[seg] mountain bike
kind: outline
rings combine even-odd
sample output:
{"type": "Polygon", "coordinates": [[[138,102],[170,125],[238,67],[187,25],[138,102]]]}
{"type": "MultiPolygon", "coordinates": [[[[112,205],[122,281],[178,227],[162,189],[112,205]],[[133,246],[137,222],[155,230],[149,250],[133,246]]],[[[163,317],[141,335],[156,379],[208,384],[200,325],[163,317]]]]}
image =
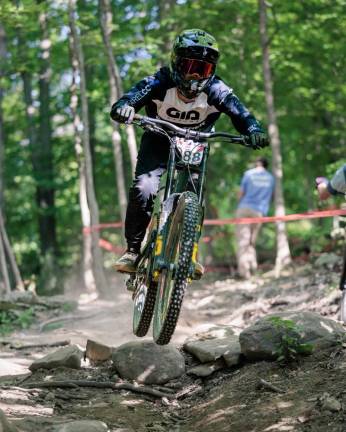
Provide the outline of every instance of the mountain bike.
{"type": "Polygon", "coordinates": [[[186,287],[195,277],[198,247],[204,215],[204,192],[210,139],[217,139],[250,147],[246,137],[220,132],[201,132],[189,129],[184,129],[166,121],[147,117],[136,114],[133,123],[143,129],[168,137],[170,148],[163,194],[158,194],[159,203],[154,210],[147,230],[146,239],[136,262],[137,268],[136,273],[131,274],[127,282],[127,288],[134,292],[133,333],[140,337],[147,335],[153,316],[153,339],[159,346],[169,343],[177,323],[186,287]]]}

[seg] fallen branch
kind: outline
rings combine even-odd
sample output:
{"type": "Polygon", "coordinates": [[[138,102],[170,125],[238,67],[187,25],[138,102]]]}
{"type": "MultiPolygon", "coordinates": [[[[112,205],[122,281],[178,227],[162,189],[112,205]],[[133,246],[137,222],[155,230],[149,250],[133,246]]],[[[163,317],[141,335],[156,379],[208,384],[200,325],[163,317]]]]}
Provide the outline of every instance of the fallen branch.
{"type": "Polygon", "coordinates": [[[188,396],[195,395],[203,391],[203,388],[199,385],[193,384],[179,391],[176,395],[176,399],[180,399],[184,398],[188,396]]]}
{"type": "Polygon", "coordinates": [[[72,399],[81,400],[88,400],[89,398],[89,396],[83,396],[70,393],[69,393],[63,392],[65,393],[56,393],[55,396],[58,399],[66,400],[68,401],[72,399]]]}
{"type": "Polygon", "coordinates": [[[63,321],[78,321],[96,317],[97,316],[102,312],[98,312],[91,314],[82,316],[78,315],[67,315],[55,318],[45,321],[40,325],[39,330],[41,332],[43,331],[45,327],[51,324],[54,324],[63,321]]]}
{"type": "Polygon", "coordinates": [[[260,378],[259,382],[259,386],[260,388],[262,387],[268,389],[277,393],[285,393],[286,391],[276,386],[265,380],[260,378]]]}
{"type": "Polygon", "coordinates": [[[114,390],[126,390],[131,391],[137,393],[149,394],[149,395],[161,398],[164,397],[171,398],[175,398],[175,394],[170,393],[157,390],[145,385],[138,385],[127,383],[122,383],[104,382],[84,380],[70,380],[68,381],[55,381],[37,382],[27,383],[24,387],[31,388],[72,388],[85,387],[104,388],[108,388],[114,390]]]}
{"type": "Polygon", "coordinates": [[[51,347],[56,347],[69,345],[72,342],[69,340],[64,340],[60,341],[57,341],[49,343],[50,342],[37,344],[17,345],[14,343],[10,343],[10,347],[17,350],[28,349],[38,348],[51,347]]]}

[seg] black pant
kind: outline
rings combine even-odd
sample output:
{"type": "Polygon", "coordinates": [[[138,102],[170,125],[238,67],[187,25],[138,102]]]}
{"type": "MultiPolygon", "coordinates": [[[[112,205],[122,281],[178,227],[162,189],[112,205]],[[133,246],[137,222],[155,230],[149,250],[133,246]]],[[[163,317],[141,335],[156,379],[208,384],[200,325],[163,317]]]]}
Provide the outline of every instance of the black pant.
{"type": "Polygon", "coordinates": [[[152,214],[154,201],[158,191],[160,179],[166,168],[169,155],[169,139],[149,132],[145,132],[142,137],[140,148],[138,154],[134,180],[129,192],[129,199],[126,216],[125,225],[125,235],[128,246],[128,250],[138,253],[152,214]]]}

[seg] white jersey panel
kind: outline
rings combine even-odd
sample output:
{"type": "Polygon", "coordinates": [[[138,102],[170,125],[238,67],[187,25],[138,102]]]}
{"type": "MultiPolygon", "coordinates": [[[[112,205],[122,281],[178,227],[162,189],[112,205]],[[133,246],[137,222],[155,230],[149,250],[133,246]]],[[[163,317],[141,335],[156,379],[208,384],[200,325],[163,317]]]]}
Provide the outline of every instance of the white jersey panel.
{"type": "Polygon", "coordinates": [[[213,106],[208,105],[207,101],[208,97],[203,91],[195,100],[189,103],[184,102],[177,97],[177,88],[172,88],[168,89],[163,101],[157,100],[153,100],[157,107],[157,111],[158,115],[161,119],[186,126],[188,125],[193,126],[202,123],[211,114],[219,111],[213,106]]]}

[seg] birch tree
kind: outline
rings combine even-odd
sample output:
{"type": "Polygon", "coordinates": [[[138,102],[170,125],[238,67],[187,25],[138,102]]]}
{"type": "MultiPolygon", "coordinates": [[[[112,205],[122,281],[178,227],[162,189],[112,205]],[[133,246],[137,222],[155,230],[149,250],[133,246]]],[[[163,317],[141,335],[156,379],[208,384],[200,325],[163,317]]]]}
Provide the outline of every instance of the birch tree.
{"type": "Polygon", "coordinates": [[[84,248],[83,252],[84,260],[84,266],[83,270],[85,286],[89,293],[106,293],[106,279],[104,274],[102,256],[99,246],[99,235],[97,230],[91,228],[99,224],[99,212],[94,189],[92,163],[90,149],[90,143],[88,117],[88,107],[86,89],[84,59],[79,33],[76,22],[76,0],[68,0],[68,9],[70,32],[70,41],[73,78],[71,97],[71,107],[74,114],[74,126],[76,133],[76,148],[79,165],[80,181],[80,203],[81,213],[84,231],[84,248]],[[81,112],[81,117],[77,114],[78,102],[77,84],[79,81],[79,88],[81,112]]]}
{"type": "MultiPolygon", "coordinates": [[[[99,0],[100,17],[102,34],[104,45],[106,52],[110,86],[110,91],[114,98],[111,102],[112,104],[123,95],[123,86],[122,81],[117,64],[114,57],[111,41],[113,30],[113,18],[110,0],[99,0]]],[[[127,137],[127,144],[130,156],[132,173],[134,173],[137,156],[137,149],[135,133],[133,125],[126,125],[125,129],[127,137]]]]}
{"type": "MultiPolygon", "coordinates": [[[[121,90],[120,81],[121,80],[117,66],[113,55],[111,43],[112,25],[112,15],[109,0],[99,0],[100,20],[102,34],[107,60],[107,64],[109,83],[110,95],[110,106],[119,98],[121,90]]],[[[119,127],[117,123],[113,122],[112,125],[112,139],[114,158],[115,163],[116,181],[118,193],[121,218],[123,222],[125,221],[127,202],[127,195],[125,183],[125,178],[123,164],[123,158],[121,142],[121,136],[119,132],[119,127]]],[[[132,171],[134,171],[133,161],[132,163],[132,171]]],[[[127,129],[132,126],[127,125],[127,129]]]]}
{"type": "MultiPolygon", "coordinates": [[[[270,63],[270,45],[268,36],[267,21],[267,5],[265,0],[259,0],[260,30],[260,38],[262,51],[263,71],[268,121],[268,132],[271,144],[272,152],[272,160],[273,172],[275,179],[275,195],[274,204],[276,217],[285,215],[285,206],[282,183],[283,175],[281,149],[281,144],[276,114],[274,99],[273,84],[270,63]]],[[[284,222],[276,222],[277,244],[277,248],[275,268],[276,274],[278,277],[282,268],[291,262],[291,256],[284,222]]]]}

